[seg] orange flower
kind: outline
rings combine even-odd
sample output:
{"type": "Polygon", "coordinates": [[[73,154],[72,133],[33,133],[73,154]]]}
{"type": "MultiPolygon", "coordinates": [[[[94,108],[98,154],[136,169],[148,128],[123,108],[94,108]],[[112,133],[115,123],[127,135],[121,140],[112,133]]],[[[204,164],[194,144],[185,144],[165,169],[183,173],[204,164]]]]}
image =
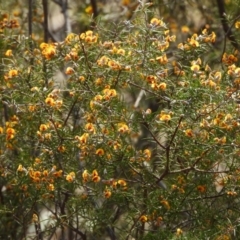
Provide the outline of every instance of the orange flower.
{"type": "Polygon", "coordinates": [[[52,44],[42,43],[41,42],[40,47],[42,50],[42,54],[45,58],[49,60],[55,56],[56,54],[56,49],[55,45],[52,44]]]}
{"type": "Polygon", "coordinates": [[[104,197],[106,198],[110,198],[112,194],[112,193],[107,187],[104,191],[104,197]]]}
{"type": "Polygon", "coordinates": [[[187,137],[191,137],[190,138],[194,136],[193,130],[192,129],[188,129],[186,131],[185,129],[185,134],[187,137]]]}
{"type": "Polygon", "coordinates": [[[124,123],[119,123],[118,126],[118,132],[122,134],[126,133],[130,133],[128,132],[130,131],[128,126],[124,123]]]}
{"type": "Polygon", "coordinates": [[[226,140],[226,136],[225,136],[221,138],[214,138],[214,142],[215,141],[219,144],[225,144],[227,139],[226,140]]]}
{"type": "Polygon", "coordinates": [[[46,131],[49,127],[49,126],[45,124],[41,124],[39,128],[39,129],[41,132],[46,131]]]}
{"type": "Polygon", "coordinates": [[[8,129],[7,127],[6,134],[7,134],[6,139],[9,140],[14,138],[16,133],[16,132],[13,128],[9,127],[8,129]]]}
{"type": "Polygon", "coordinates": [[[104,66],[108,65],[108,63],[110,59],[108,57],[104,56],[101,57],[101,58],[97,60],[97,64],[100,66],[104,66]]]}
{"type": "Polygon", "coordinates": [[[167,84],[165,83],[161,83],[157,85],[157,88],[161,90],[165,91],[167,87],[167,84]]]}
{"type": "Polygon", "coordinates": [[[66,75],[72,75],[74,73],[74,69],[70,67],[67,67],[66,71],[65,72],[66,75]]]}
{"type": "Polygon", "coordinates": [[[18,70],[14,69],[10,70],[8,73],[8,77],[11,78],[16,77],[18,74],[18,70]]]}
{"type": "Polygon", "coordinates": [[[50,106],[55,106],[55,101],[52,97],[48,97],[45,99],[45,103],[50,106]]]}
{"type": "Polygon", "coordinates": [[[66,180],[71,183],[72,182],[74,181],[75,177],[75,173],[74,172],[70,172],[66,177],[66,180]]]}
{"type": "Polygon", "coordinates": [[[166,200],[162,200],[161,202],[166,209],[169,210],[170,209],[170,205],[168,201],[166,200]]]}
{"type": "Polygon", "coordinates": [[[64,152],[66,151],[66,147],[64,145],[60,145],[57,149],[58,149],[58,151],[63,153],[64,152]]]}
{"type": "Polygon", "coordinates": [[[122,188],[122,190],[127,190],[127,182],[125,180],[121,179],[117,181],[117,184],[121,186],[122,188]]]}
{"type": "Polygon", "coordinates": [[[206,186],[204,185],[199,185],[198,187],[197,185],[197,190],[201,193],[202,193],[206,192],[206,186]]]}
{"type": "Polygon", "coordinates": [[[106,100],[110,100],[109,99],[117,96],[117,93],[115,89],[109,89],[107,88],[103,90],[104,95],[104,99],[106,100]]]}
{"type": "Polygon", "coordinates": [[[97,170],[93,170],[92,175],[92,181],[95,182],[99,182],[101,178],[100,177],[98,174],[97,170]]]}
{"type": "Polygon", "coordinates": [[[148,217],[146,215],[142,215],[139,219],[142,223],[144,223],[148,221],[148,217]]]}
{"type": "Polygon", "coordinates": [[[80,136],[76,136],[75,139],[79,141],[81,144],[86,144],[87,142],[87,138],[88,140],[89,134],[88,133],[84,133],[83,135],[79,137],[80,136]]]}
{"type": "Polygon", "coordinates": [[[168,59],[165,53],[164,55],[156,58],[156,59],[159,63],[164,65],[164,64],[168,63],[168,59]]]}
{"type": "Polygon", "coordinates": [[[85,77],[81,75],[80,77],[79,75],[79,80],[80,82],[84,82],[85,81],[85,77]]]}
{"type": "Polygon", "coordinates": [[[95,130],[96,132],[94,125],[92,123],[88,123],[85,125],[85,129],[91,133],[95,133],[95,130]]]}
{"type": "Polygon", "coordinates": [[[97,149],[95,154],[99,156],[103,156],[104,154],[104,150],[100,148],[98,149],[97,149]]]}

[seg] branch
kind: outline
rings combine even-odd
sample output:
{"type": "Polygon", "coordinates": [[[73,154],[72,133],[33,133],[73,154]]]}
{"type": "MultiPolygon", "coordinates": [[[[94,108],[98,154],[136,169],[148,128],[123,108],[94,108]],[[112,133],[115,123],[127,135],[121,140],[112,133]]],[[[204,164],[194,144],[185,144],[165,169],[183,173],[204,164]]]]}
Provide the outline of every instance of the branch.
{"type": "MultiPolygon", "coordinates": [[[[220,18],[221,16],[221,21],[223,29],[225,33],[225,37],[227,37],[230,41],[234,48],[238,49],[238,50],[240,49],[236,39],[235,38],[233,33],[231,29],[232,27],[234,25],[231,25],[231,27],[229,27],[227,18],[226,17],[226,13],[224,4],[224,0],[217,0],[217,2],[220,18]]],[[[224,47],[225,49],[225,46],[224,47]]]]}
{"type": "Polygon", "coordinates": [[[44,32],[44,42],[47,43],[48,41],[48,1],[46,0],[42,0],[43,10],[44,20],[43,24],[44,32]]]}

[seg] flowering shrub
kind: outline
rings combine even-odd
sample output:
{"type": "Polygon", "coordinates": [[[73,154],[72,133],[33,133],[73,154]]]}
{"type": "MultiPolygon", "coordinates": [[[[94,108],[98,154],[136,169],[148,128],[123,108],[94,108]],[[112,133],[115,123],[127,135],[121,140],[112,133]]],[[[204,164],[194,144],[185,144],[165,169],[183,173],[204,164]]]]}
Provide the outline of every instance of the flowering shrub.
{"type": "Polygon", "coordinates": [[[240,137],[239,132],[239,90],[240,68],[235,64],[238,60],[238,53],[224,53],[221,60],[222,66],[212,66],[203,55],[210,50],[217,37],[215,33],[205,29],[199,34],[194,34],[185,42],[177,44],[173,58],[169,59],[168,52],[170,45],[175,46],[175,36],[171,34],[163,20],[156,17],[147,19],[148,8],[143,8],[139,18],[129,22],[119,32],[114,40],[109,38],[108,32],[100,28],[80,34],[69,33],[64,42],[38,44],[25,39],[18,41],[14,38],[8,38],[8,31],[1,33],[8,45],[1,65],[4,70],[1,80],[1,104],[2,114],[0,130],[1,152],[1,237],[5,239],[48,239],[58,234],[67,240],[76,236],[80,239],[87,239],[93,236],[98,239],[103,239],[107,236],[111,239],[179,239],[197,238],[230,239],[239,229],[239,181],[240,177],[239,158],[240,137]],[[66,77],[66,82],[60,85],[55,73],[61,69],[66,77]],[[42,212],[48,210],[48,218],[43,218],[42,212]]]}

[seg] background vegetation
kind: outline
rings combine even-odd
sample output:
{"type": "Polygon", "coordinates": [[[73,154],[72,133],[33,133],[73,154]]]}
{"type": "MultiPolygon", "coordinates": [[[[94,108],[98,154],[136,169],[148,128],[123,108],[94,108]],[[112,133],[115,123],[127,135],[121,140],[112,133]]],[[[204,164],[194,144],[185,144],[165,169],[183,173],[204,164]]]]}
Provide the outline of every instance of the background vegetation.
{"type": "Polygon", "coordinates": [[[0,214],[0,239],[216,239],[239,239],[239,192],[240,170],[239,164],[240,146],[239,124],[240,105],[239,86],[240,82],[239,53],[239,30],[240,26],[239,1],[150,1],[33,1],[9,1],[0,4],[1,87],[0,160],[0,214]]]}

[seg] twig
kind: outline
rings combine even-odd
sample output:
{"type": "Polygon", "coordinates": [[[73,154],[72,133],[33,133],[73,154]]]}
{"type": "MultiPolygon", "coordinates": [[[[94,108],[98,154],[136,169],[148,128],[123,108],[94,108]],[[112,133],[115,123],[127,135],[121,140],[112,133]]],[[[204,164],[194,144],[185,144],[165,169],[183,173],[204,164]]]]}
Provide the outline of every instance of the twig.
{"type": "Polygon", "coordinates": [[[46,0],[42,0],[43,10],[44,20],[43,24],[44,32],[44,42],[47,43],[48,41],[48,1],[46,0]]]}
{"type": "Polygon", "coordinates": [[[227,38],[229,39],[234,48],[239,50],[239,45],[231,29],[232,29],[233,25],[234,25],[236,20],[240,18],[240,15],[236,17],[233,21],[233,22],[229,27],[228,22],[226,16],[224,4],[224,0],[217,0],[217,2],[220,18],[221,16],[221,21],[224,32],[225,32],[224,45],[220,61],[222,61],[222,58],[224,53],[226,49],[226,44],[227,38]]]}

